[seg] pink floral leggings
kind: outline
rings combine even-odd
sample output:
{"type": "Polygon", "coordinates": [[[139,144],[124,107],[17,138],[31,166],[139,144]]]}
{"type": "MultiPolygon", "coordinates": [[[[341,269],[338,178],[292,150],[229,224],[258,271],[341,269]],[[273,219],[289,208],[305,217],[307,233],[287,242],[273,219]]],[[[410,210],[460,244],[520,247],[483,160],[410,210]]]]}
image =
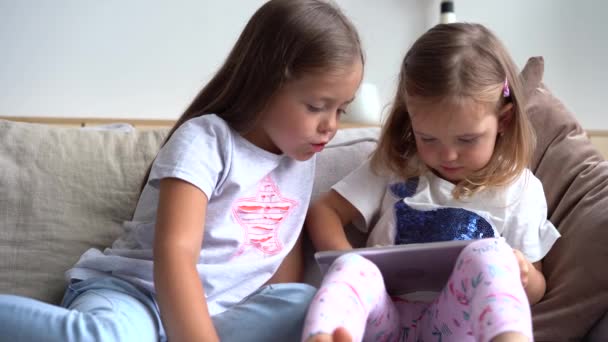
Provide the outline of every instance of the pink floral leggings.
{"type": "Polygon", "coordinates": [[[501,239],[484,239],[472,243],[462,251],[446,286],[432,303],[410,302],[399,299],[392,299],[386,292],[382,277],[377,267],[370,261],[356,254],[347,254],[337,259],[330,268],[309,309],[302,336],[303,340],[320,333],[331,333],[338,327],[346,327],[355,341],[487,341],[501,333],[510,331],[523,333],[532,339],[532,330],[530,306],[520,280],[519,267],[511,248],[501,239]]]}

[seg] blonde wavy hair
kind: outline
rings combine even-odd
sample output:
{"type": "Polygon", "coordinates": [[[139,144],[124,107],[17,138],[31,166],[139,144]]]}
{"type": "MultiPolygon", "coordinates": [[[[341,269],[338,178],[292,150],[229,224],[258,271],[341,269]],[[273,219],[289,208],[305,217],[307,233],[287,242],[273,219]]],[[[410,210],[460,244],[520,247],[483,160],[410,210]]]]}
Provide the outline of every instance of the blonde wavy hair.
{"type": "Polygon", "coordinates": [[[492,32],[480,24],[465,23],[439,24],[418,38],[402,61],[397,91],[390,112],[384,125],[377,149],[373,153],[371,163],[373,170],[377,173],[388,171],[405,179],[421,175],[429,170],[417,157],[416,144],[405,97],[415,97],[435,102],[457,103],[471,100],[477,103],[494,106],[496,113],[508,103],[512,103],[512,114],[503,131],[497,138],[493,154],[487,165],[456,184],[453,194],[455,198],[469,197],[485,188],[507,185],[516,179],[529,164],[535,145],[535,134],[524,110],[526,101],[518,69],[504,46],[492,32]],[[504,79],[508,80],[510,95],[503,96],[504,79]]]}

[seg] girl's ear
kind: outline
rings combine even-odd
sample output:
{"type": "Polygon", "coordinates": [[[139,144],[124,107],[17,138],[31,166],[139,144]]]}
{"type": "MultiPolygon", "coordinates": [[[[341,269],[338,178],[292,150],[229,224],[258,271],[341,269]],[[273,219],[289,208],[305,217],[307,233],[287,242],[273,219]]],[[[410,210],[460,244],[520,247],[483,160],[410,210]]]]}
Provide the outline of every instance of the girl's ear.
{"type": "Polygon", "coordinates": [[[498,115],[498,133],[504,133],[505,130],[509,125],[513,117],[513,103],[506,103],[501,109],[498,115]]]}

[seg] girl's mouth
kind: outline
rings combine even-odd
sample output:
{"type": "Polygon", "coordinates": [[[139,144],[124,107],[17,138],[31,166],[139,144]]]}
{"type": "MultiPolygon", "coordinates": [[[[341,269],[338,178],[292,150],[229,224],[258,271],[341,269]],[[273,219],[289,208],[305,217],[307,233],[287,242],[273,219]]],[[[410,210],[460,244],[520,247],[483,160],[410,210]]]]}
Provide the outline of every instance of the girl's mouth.
{"type": "Polygon", "coordinates": [[[317,152],[321,152],[324,148],[326,144],[325,143],[321,143],[319,144],[312,144],[313,151],[319,153],[317,152]]]}
{"type": "Polygon", "coordinates": [[[462,167],[451,167],[441,166],[441,169],[446,172],[451,173],[456,172],[462,169],[462,167]]]}

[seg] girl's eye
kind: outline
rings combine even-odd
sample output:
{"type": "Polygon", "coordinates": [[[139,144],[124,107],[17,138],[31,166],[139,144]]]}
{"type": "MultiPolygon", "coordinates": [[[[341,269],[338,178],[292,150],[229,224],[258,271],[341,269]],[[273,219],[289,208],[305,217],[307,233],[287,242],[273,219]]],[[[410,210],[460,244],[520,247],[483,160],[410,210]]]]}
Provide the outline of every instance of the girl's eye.
{"type": "Polygon", "coordinates": [[[437,139],[434,138],[422,137],[419,139],[423,142],[428,143],[433,142],[437,139]]]}
{"type": "Polygon", "coordinates": [[[339,108],[338,111],[338,115],[346,115],[347,113],[345,109],[343,109],[339,108]]]}
{"type": "Polygon", "coordinates": [[[320,112],[324,109],[319,107],[318,107],[308,104],[307,103],[307,107],[308,111],[316,113],[320,112]]]}
{"type": "Polygon", "coordinates": [[[474,143],[477,139],[476,137],[472,138],[458,138],[459,142],[463,143],[468,144],[474,143]]]}

